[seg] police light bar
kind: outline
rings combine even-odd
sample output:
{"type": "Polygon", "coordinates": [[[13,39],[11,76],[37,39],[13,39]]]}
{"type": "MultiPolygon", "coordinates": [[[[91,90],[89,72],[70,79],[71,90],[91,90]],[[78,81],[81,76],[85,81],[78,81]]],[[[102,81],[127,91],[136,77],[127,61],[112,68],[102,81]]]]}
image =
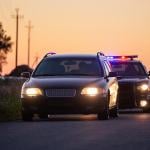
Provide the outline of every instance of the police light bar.
{"type": "Polygon", "coordinates": [[[50,55],[55,55],[57,53],[53,52],[49,52],[43,57],[45,58],[50,55]]]}
{"type": "Polygon", "coordinates": [[[107,59],[111,60],[116,59],[123,59],[121,60],[125,59],[129,59],[133,60],[134,58],[138,58],[138,55],[127,55],[123,56],[107,56],[106,55],[107,59]]]}

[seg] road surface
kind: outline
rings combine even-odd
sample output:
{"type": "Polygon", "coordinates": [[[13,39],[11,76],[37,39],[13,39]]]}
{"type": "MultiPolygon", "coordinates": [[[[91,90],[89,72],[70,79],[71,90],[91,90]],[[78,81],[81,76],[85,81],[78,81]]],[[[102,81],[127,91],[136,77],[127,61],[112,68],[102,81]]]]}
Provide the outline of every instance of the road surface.
{"type": "Polygon", "coordinates": [[[25,122],[21,121],[9,122],[0,123],[0,150],[61,150],[150,150],[150,114],[136,113],[138,114],[120,114],[119,119],[111,119],[107,121],[98,121],[94,115],[86,115],[88,116],[79,115],[71,116],[73,115],[65,116],[53,116],[48,120],[44,120],[42,121],[36,120],[32,122],[25,122]]]}

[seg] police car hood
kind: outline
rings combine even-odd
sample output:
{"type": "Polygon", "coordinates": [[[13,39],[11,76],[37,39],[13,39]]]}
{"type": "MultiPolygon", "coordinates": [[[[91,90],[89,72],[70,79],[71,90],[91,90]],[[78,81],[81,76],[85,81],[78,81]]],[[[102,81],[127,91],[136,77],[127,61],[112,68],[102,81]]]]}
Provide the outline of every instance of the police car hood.
{"type": "Polygon", "coordinates": [[[87,86],[92,85],[102,85],[103,87],[104,83],[104,78],[100,77],[38,77],[34,78],[31,78],[27,83],[26,81],[26,85],[27,87],[31,87],[48,88],[78,88],[87,86]]]}
{"type": "Polygon", "coordinates": [[[147,82],[150,80],[146,77],[119,77],[118,80],[119,83],[134,83],[143,82],[147,82]]]}

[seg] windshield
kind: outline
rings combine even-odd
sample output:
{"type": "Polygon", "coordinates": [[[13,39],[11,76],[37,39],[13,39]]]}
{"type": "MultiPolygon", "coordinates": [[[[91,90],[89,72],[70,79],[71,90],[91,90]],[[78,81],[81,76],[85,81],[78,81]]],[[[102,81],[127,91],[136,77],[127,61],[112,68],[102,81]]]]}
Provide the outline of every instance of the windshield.
{"type": "Polygon", "coordinates": [[[142,63],[136,62],[114,62],[116,61],[112,62],[114,61],[110,62],[112,67],[112,70],[117,73],[118,76],[146,76],[146,73],[142,65],[140,64],[142,63]]]}
{"type": "Polygon", "coordinates": [[[75,75],[94,76],[102,76],[102,70],[99,63],[98,62],[96,58],[92,59],[94,58],[47,58],[42,61],[37,68],[34,73],[33,76],[53,76],[58,75],[62,76],[69,75],[75,75]]]}

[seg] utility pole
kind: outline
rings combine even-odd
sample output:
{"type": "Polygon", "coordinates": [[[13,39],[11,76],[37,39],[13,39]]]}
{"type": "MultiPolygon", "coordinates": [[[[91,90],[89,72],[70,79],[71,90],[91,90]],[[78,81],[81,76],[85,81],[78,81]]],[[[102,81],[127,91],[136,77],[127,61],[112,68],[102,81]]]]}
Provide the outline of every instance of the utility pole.
{"type": "Polygon", "coordinates": [[[19,19],[24,17],[22,16],[20,16],[19,13],[19,8],[16,8],[15,11],[16,11],[16,15],[14,16],[13,14],[13,18],[17,19],[16,20],[16,52],[15,63],[15,67],[17,67],[18,63],[18,40],[19,26],[19,19]]]}
{"type": "Polygon", "coordinates": [[[27,26],[26,27],[28,30],[28,66],[30,66],[30,37],[31,29],[34,27],[31,25],[31,21],[29,21],[27,26]]]}

